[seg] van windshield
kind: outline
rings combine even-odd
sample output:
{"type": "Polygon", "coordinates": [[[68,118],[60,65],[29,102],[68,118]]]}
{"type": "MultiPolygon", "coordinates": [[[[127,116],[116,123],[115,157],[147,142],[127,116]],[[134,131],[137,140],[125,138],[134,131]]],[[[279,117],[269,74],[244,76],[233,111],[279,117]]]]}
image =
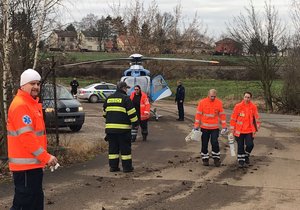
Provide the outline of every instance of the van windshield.
{"type": "MultiPolygon", "coordinates": [[[[69,100],[73,99],[73,97],[71,93],[63,86],[57,85],[56,88],[57,99],[60,100],[64,99],[65,100],[69,100]]],[[[54,95],[53,86],[51,85],[44,85],[42,89],[42,96],[43,100],[52,100],[54,99],[54,95]]]]}

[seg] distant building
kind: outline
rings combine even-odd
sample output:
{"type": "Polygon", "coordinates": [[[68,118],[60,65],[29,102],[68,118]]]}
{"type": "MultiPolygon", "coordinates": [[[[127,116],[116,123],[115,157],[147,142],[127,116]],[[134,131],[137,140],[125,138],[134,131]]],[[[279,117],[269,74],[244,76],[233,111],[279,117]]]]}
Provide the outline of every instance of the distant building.
{"type": "Polygon", "coordinates": [[[84,51],[82,52],[91,51],[103,51],[110,52],[115,50],[122,51],[131,52],[137,50],[136,40],[131,36],[121,35],[114,38],[109,38],[101,41],[96,31],[80,31],[78,32],[72,31],[54,30],[50,35],[47,40],[47,48],[51,51],[84,51]]]}
{"type": "Polygon", "coordinates": [[[216,44],[215,49],[215,54],[224,55],[241,55],[243,51],[242,50],[242,44],[234,40],[229,38],[225,38],[215,43],[216,44]]]}
{"type": "Polygon", "coordinates": [[[121,51],[125,51],[129,52],[131,51],[135,51],[137,50],[136,41],[134,37],[133,36],[121,35],[117,38],[117,40],[118,50],[121,51]]]}
{"type": "Polygon", "coordinates": [[[104,50],[107,52],[111,52],[113,49],[113,41],[109,39],[106,39],[104,43],[104,50]]]}
{"type": "MultiPolygon", "coordinates": [[[[78,38],[79,44],[78,42],[79,50],[84,51],[100,51],[100,46],[101,44],[99,40],[99,37],[96,31],[80,31],[78,34],[78,38]]],[[[102,49],[103,51],[103,46],[102,49]]]]}
{"type": "Polygon", "coordinates": [[[77,51],[78,49],[78,45],[77,32],[75,31],[68,31],[58,30],[54,30],[50,35],[47,40],[47,45],[49,49],[49,50],[58,51],[77,51]]]}
{"type": "Polygon", "coordinates": [[[200,41],[193,41],[195,42],[187,41],[182,41],[176,48],[176,52],[179,53],[203,54],[212,54],[214,50],[214,48],[208,44],[204,42],[200,41]]]}

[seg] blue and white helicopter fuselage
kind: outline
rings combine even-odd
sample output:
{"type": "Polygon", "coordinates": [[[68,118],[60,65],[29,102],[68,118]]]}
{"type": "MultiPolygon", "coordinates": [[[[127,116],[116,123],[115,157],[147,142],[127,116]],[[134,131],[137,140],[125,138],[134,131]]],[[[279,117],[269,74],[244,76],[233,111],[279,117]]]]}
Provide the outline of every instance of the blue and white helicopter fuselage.
{"type": "MultiPolygon", "coordinates": [[[[147,94],[151,103],[170,96],[173,94],[165,81],[161,75],[158,75],[153,78],[150,77],[150,71],[146,69],[144,69],[142,65],[135,64],[137,65],[133,65],[128,69],[124,71],[124,76],[122,76],[121,81],[123,81],[127,83],[127,85],[131,87],[128,91],[129,96],[134,90],[134,86],[138,84],[141,88],[141,90],[147,94]]],[[[154,116],[156,120],[161,116],[157,114],[156,109],[153,110],[151,110],[151,111],[154,116]]]]}

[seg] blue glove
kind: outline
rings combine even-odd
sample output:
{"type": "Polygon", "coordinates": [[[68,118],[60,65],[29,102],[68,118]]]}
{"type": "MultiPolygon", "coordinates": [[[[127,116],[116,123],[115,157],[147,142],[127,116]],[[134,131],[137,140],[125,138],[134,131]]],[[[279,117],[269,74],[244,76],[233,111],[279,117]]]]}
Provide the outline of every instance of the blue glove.
{"type": "Polygon", "coordinates": [[[195,130],[199,131],[199,127],[197,128],[193,128],[193,130],[195,130]]]}

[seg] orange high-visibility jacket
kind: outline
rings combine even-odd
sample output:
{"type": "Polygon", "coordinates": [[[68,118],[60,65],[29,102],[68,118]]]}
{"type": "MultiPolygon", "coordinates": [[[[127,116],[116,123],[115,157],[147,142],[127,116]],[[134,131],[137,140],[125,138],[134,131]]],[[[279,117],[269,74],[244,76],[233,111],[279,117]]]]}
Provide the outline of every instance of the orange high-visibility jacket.
{"type": "Polygon", "coordinates": [[[241,102],[235,105],[233,112],[231,116],[230,125],[230,129],[234,131],[234,135],[238,137],[242,134],[249,133],[257,132],[257,130],[260,126],[260,121],[256,105],[254,105],[251,101],[249,104],[245,104],[244,101],[241,102]]]}
{"type": "Polygon", "coordinates": [[[7,127],[8,147],[9,167],[11,171],[17,171],[33,169],[38,168],[43,168],[50,159],[50,155],[47,151],[47,142],[46,133],[42,110],[42,105],[38,103],[38,99],[33,99],[30,94],[19,89],[17,94],[13,100],[9,108],[8,115],[7,127]]]}
{"type": "Polygon", "coordinates": [[[219,120],[221,120],[221,122],[222,128],[226,128],[226,116],[222,105],[222,101],[216,98],[214,99],[216,100],[212,101],[208,97],[199,101],[197,108],[197,112],[196,113],[194,127],[196,128],[200,127],[206,129],[218,129],[219,127],[219,120]]]}
{"type": "MultiPolygon", "coordinates": [[[[140,114],[141,120],[145,120],[149,119],[150,115],[150,105],[149,100],[147,94],[145,94],[145,93],[141,91],[141,95],[140,108],[140,114]]],[[[135,93],[136,92],[132,92],[130,96],[130,99],[133,100],[135,93]]]]}

